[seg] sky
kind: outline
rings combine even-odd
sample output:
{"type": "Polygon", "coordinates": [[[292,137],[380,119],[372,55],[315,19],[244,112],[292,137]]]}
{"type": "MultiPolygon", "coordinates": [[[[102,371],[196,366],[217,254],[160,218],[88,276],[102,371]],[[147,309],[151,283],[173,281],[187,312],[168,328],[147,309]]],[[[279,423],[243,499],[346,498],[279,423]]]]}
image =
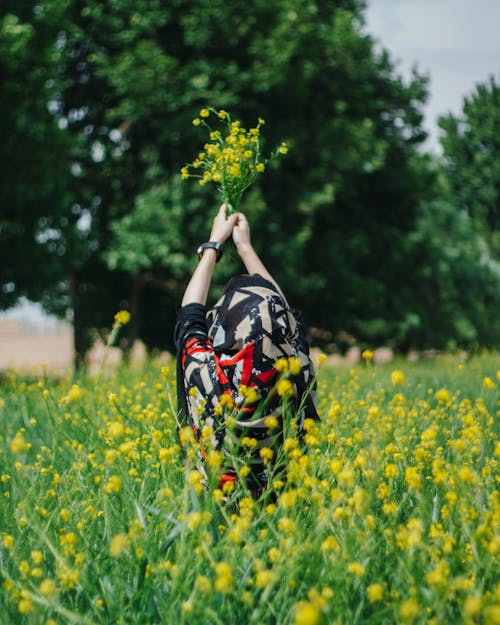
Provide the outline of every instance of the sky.
{"type": "Polygon", "coordinates": [[[449,112],[460,114],[463,98],[473,92],[476,84],[487,82],[492,74],[499,83],[500,76],[500,0],[367,0],[366,31],[388,49],[401,74],[408,78],[412,67],[417,66],[420,72],[430,76],[430,97],[426,107],[425,129],[431,134],[425,147],[436,153],[440,152],[437,118],[449,112]]]}

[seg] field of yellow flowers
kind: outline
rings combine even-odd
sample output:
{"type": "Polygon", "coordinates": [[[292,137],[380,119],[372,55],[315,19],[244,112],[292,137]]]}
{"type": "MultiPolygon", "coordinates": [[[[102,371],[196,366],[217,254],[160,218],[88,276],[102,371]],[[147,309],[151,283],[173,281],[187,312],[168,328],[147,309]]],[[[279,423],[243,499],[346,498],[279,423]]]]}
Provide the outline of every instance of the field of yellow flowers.
{"type": "Polygon", "coordinates": [[[37,625],[228,624],[354,625],[359,624],[500,624],[500,499],[499,488],[500,358],[490,353],[464,362],[448,355],[423,363],[329,369],[320,367],[318,392],[321,424],[309,423],[304,447],[291,436],[284,443],[289,479],[275,479],[276,497],[257,501],[248,496],[232,497],[210,483],[204,487],[189,450],[181,448],[174,414],[174,364],[168,369],[152,362],[142,369],[105,370],[99,378],[57,379],[46,375],[36,379],[9,373],[0,378],[0,623],[37,625]]]}

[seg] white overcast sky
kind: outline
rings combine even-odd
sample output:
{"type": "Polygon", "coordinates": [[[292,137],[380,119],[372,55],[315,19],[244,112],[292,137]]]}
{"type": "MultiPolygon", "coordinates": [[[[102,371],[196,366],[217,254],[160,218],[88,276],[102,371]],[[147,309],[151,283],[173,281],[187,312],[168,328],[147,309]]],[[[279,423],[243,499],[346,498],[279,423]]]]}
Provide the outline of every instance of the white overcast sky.
{"type": "Polygon", "coordinates": [[[425,147],[439,153],[437,117],[450,112],[457,114],[461,111],[464,96],[472,94],[476,84],[486,82],[492,74],[498,81],[500,77],[500,0],[367,0],[366,31],[390,51],[392,60],[397,62],[400,73],[407,78],[412,67],[416,65],[422,73],[430,75],[430,96],[426,109],[426,128],[431,136],[425,147]]]}

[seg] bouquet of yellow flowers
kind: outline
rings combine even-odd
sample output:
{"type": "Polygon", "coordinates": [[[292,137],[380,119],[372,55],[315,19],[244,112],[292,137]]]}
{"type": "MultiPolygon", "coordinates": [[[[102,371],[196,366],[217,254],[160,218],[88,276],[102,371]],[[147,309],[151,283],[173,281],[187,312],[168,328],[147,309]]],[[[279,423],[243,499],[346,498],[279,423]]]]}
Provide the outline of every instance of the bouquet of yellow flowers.
{"type": "Polygon", "coordinates": [[[262,158],[260,151],[260,130],[265,121],[259,117],[257,126],[248,130],[242,127],[240,121],[232,121],[229,114],[224,110],[217,110],[213,108],[203,108],[198,117],[192,121],[195,126],[203,126],[208,129],[210,141],[206,143],[196,159],[181,169],[181,175],[183,179],[198,178],[200,186],[211,182],[215,183],[222,196],[222,201],[226,202],[229,213],[237,210],[243,193],[266,168],[267,164],[279,154],[284,154],[289,150],[284,142],[270,154],[269,158],[262,158]],[[222,126],[222,130],[212,128],[208,122],[210,116],[214,117],[217,123],[222,126]],[[190,173],[195,170],[201,173],[190,173]]]}

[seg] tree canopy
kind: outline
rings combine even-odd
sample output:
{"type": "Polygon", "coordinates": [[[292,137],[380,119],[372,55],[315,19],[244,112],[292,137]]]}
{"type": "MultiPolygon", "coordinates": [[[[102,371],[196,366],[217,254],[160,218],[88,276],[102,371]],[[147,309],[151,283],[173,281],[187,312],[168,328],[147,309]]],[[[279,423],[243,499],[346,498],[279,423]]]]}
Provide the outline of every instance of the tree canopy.
{"type": "Polygon", "coordinates": [[[500,87],[492,75],[487,83],[477,85],[472,94],[464,99],[462,114],[455,116],[450,114],[440,119],[440,126],[444,132],[441,140],[446,166],[446,173],[451,199],[459,208],[471,216],[478,231],[486,237],[496,258],[500,260],[500,87]]]}
{"type": "MultiPolygon", "coordinates": [[[[422,229],[437,209],[425,210],[440,192],[435,169],[418,149],[424,139],[422,111],[427,95],[427,79],[415,73],[407,83],[398,75],[387,52],[378,49],[363,22],[364,1],[258,0],[254,2],[211,0],[88,0],[45,0],[38,2],[5,2],[0,9],[0,40],[2,71],[2,123],[8,140],[3,146],[0,185],[9,200],[1,214],[2,307],[10,306],[21,294],[43,302],[48,311],[74,315],[76,352],[83,356],[94,332],[107,328],[117,308],[129,308],[133,317],[124,346],[140,336],[149,347],[170,347],[175,307],[196,260],[194,250],[207,235],[219,200],[211,190],[180,181],[179,169],[196,156],[205,139],[192,120],[206,104],[226,109],[247,126],[263,116],[268,148],[286,140],[291,151],[273,164],[245,196],[242,207],[251,221],[253,242],[295,306],[303,309],[307,323],[334,342],[347,335],[370,344],[388,342],[400,348],[452,339],[454,330],[443,323],[441,336],[427,325],[429,313],[413,295],[432,286],[434,277],[413,268],[425,248],[424,267],[437,260],[439,249],[432,244],[415,249],[422,229]]],[[[214,292],[231,274],[243,270],[235,256],[227,253],[214,278],[214,292]]],[[[462,304],[450,296],[434,316],[444,320],[450,303],[470,319],[462,304]]]]}

